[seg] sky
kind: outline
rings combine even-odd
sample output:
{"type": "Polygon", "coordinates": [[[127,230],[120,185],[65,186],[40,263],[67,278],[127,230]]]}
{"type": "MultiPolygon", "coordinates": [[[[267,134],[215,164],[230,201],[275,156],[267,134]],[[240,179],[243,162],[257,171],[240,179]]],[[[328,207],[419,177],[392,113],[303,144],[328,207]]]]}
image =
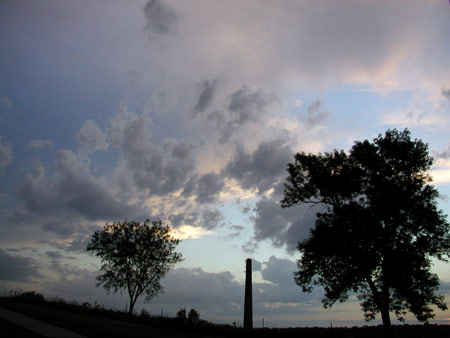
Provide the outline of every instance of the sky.
{"type": "MultiPolygon", "coordinates": [[[[450,4],[443,0],[368,1],[352,0],[330,1],[251,0],[241,1],[198,0],[22,1],[0,1],[0,290],[36,290],[50,297],[97,303],[124,310],[128,299],[95,287],[101,262],[84,250],[92,234],[107,223],[124,220],[160,219],[174,229],[184,261],[174,266],[163,282],[166,292],[148,304],[138,301],[137,308],[173,316],[181,308],[196,308],[202,318],[219,323],[243,323],[245,258],[253,258],[254,326],[292,326],[365,325],[356,296],[328,310],[323,309],[321,288],[305,295],[292,279],[299,258],[296,243],[306,238],[315,218],[315,211],[305,206],[280,209],[287,166],[297,151],[316,153],[350,148],[356,140],[371,139],[391,128],[409,129],[413,137],[427,142],[435,161],[431,174],[440,193],[439,206],[447,215],[450,211],[450,4]]],[[[432,270],[441,278],[441,291],[450,303],[450,270],[448,265],[437,261],[432,270]]],[[[435,323],[448,323],[450,313],[437,311],[435,323]]]]}

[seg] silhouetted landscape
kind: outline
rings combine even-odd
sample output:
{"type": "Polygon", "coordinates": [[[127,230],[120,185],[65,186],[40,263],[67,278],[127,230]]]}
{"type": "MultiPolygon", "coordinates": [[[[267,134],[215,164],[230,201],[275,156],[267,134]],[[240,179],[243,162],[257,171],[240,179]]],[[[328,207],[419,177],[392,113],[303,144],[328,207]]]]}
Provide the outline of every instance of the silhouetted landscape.
{"type": "MultiPolygon", "coordinates": [[[[381,325],[375,326],[326,328],[322,327],[274,328],[256,328],[248,330],[230,325],[216,324],[201,319],[193,326],[186,322],[180,322],[178,318],[173,318],[164,316],[152,315],[144,311],[139,314],[134,314],[105,308],[101,305],[87,303],[79,304],[74,300],[70,302],[60,298],[48,300],[41,294],[32,291],[11,293],[0,298],[0,307],[82,334],[88,337],[127,337],[131,338],[142,337],[305,337],[334,337],[351,338],[366,337],[370,338],[383,337],[383,329],[381,325]]],[[[397,337],[419,338],[434,337],[450,337],[450,325],[399,325],[393,327],[397,337]]],[[[0,323],[4,336],[11,337],[37,337],[39,336],[21,327],[3,320],[0,323]]]]}
{"type": "Polygon", "coordinates": [[[450,337],[450,43],[450,1],[343,0],[339,1],[291,0],[112,0],[108,1],[0,0],[0,181],[0,336],[77,338],[88,337],[385,337],[450,337]]]}

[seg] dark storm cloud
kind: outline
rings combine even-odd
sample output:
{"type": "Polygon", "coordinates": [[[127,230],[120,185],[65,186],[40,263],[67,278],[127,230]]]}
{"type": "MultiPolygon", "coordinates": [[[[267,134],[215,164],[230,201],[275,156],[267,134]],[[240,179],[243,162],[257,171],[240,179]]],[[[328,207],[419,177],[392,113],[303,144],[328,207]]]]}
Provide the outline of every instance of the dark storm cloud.
{"type": "MultiPolygon", "coordinates": [[[[232,316],[241,316],[243,309],[244,285],[236,281],[234,276],[229,272],[210,273],[198,268],[191,269],[181,268],[170,272],[164,280],[165,293],[157,298],[168,310],[173,305],[173,311],[177,311],[181,307],[194,308],[207,318],[222,318],[232,316]]],[[[275,284],[261,283],[253,283],[255,312],[262,313],[282,311],[278,309],[282,303],[313,303],[319,305],[321,294],[315,291],[311,294],[304,294],[293,281],[293,275],[291,269],[295,269],[295,263],[291,261],[272,256],[268,262],[259,263],[258,261],[253,260],[254,271],[259,271],[262,265],[266,275],[275,284]],[[276,271],[276,263],[280,263],[280,269],[276,271]],[[275,305],[270,307],[271,303],[275,305]]],[[[245,262],[242,262],[242,271],[245,271],[245,262]]]]}
{"type": "Polygon", "coordinates": [[[183,222],[185,218],[185,213],[180,213],[178,214],[170,214],[168,218],[173,227],[175,227],[175,228],[180,226],[183,225],[183,222]]]}
{"type": "Polygon", "coordinates": [[[264,196],[255,204],[255,216],[253,217],[254,227],[254,239],[257,241],[269,239],[275,247],[281,247],[285,245],[287,250],[291,252],[295,251],[298,242],[304,239],[308,236],[310,228],[314,226],[316,215],[318,211],[318,207],[312,208],[309,206],[298,206],[282,209],[279,203],[279,196],[273,196],[268,197],[264,196]]]}
{"type": "Polygon", "coordinates": [[[220,193],[223,189],[225,185],[224,179],[221,175],[213,173],[207,173],[200,176],[194,174],[186,184],[184,189],[182,195],[187,197],[191,196],[195,196],[196,202],[200,204],[211,203],[216,202],[220,193]]]}
{"type": "Polygon", "coordinates": [[[91,239],[91,235],[97,230],[99,226],[93,225],[84,227],[80,230],[81,234],[71,236],[71,240],[62,242],[58,241],[41,241],[45,244],[49,244],[57,249],[65,251],[69,253],[71,252],[78,253],[86,253],[87,244],[91,239]]]}
{"type": "Polygon", "coordinates": [[[280,286],[280,287],[293,286],[295,285],[293,278],[293,273],[297,268],[296,263],[290,260],[286,259],[280,259],[272,255],[267,262],[264,263],[265,266],[262,270],[262,276],[264,280],[269,281],[280,286]]]}
{"type": "Polygon", "coordinates": [[[194,109],[194,113],[202,112],[209,107],[215,95],[218,83],[217,79],[211,81],[207,79],[206,78],[199,86],[199,93],[194,109]]]}
{"type": "Polygon", "coordinates": [[[236,179],[242,188],[257,190],[260,194],[274,187],[285,176],[286,172],[287,163],[293,159],[293,151],[283,140],[279,140],[265,141],[261,142],[256,150],[252,153],[246,152],[242,147],[238,147],[236,156],[227,164],[224,170],[224,174],[231,178],[236,179]]]}
{"type": "Polygon", "coordinates": [[[245,85],[228,97],[228,104],[226,110],[217,109],[208,115],[208,119],[220,133],[219,142],[224,143],[228,141],[232,135],[236,133],[243,125],[253,122],[254,123],[260,120],[272,104],[279,102],[279,100],[276,95],[264,92],[262,89],[254,90],[245,85]]]}
{"type": "Polygon", "coordinates": [[[195,167],[194,149],[192,145],[182,140],[178,140],[167,138],[160,140],[152,139],[149,125],[150,123],[147,117],[142,115],[140,116],[125,111],[118,114],[115,118],[111,120],[111,124],[108,130],[108,137],[112,145],[120,150],[121,155],[123,159],[123,166],[121,170],[122,177],[127,183],[130,178],[136,190],[151,195],[165,195],[176,191],[184,187],[185,182],[192,173],[195,167]]]}
{"type": "Polygon", "coordinates": [[[4,249],[0,248],[0,280],[14,281],[23,282],[30,281],[31,278],[36,277],[42,277],[38,270],[38,265],[36,261],[31,258],[19,256],[15,256],[11,255],[4,249]]]}
{"type": "Polygon", "coordinates": [[[265,109],[265,107],[278,99],[274,94],[267,94],[261,88],[255,91],[251,90],[248,86],[244,86],[234,93],[230,95],[229,100],[228,111],[235,113],[234,117],[236,122],[239,124],[256,119],[257,119],[259,113],[265,109]]]}
{"type": "Polygon", "coordinates": [[[229,272],[210,273],[205,271],[200,268],[189,269],[183,268],[172,270],[163,283],[167,294],[161,297],[161,301],[173,302],[189,304],[199,310],[212,304],[218,306],[232,302],[240,302],[241,296],[241,285],[235,280],[233,275],[229,272]]]}
{"type": "Polygon", "coordinates": [[[59,259],[63,258],[63,256],[61,252],[59,251],[46,251],[46,255],[50,258],[54,260],[61,260],[59,259]]]}
{"type": "Polygon", "coordinates": [[[42,283],[46,297],[56,296],[61,297],[63,294],[63,298],[67,300],[74,299],[81,303],[86,301],[94,303],[94,301],[98,301],[103,304],[108,304],[115,305],[112,307],[123,309],[127,299],[117,294],[107,294],[103,288],[96,288],[95,285],[97,283],[96,278],[100,273],[99,271],[90,271],[86,269],[82,269],[72,266],[53,265],[50,268],[58,273],[59,279],[52,279],[42,283]]]}
{"type": "Polygon", "coordinates": [[[262,269],[262,263],[254,259],[252,259],[252,270],[255,271],[261,271],[262,269]]]}
{"type": "Polygon", "coordinates": [[[55,162],[55,173],[51,176],[46,175],[45,168],[40,162],[36,163],[33,171],[26,174],[18,190],[18,195],[23,204],[11,215],[11,222],[22,224],[29,223],[32,219],[34,224],[39,224],[46,230],[55,232],[61,235],[68,235],[77,231],[82,230],[78,224],[84,220],[113,220],[145,214],[140,207],[121,202],[102,184],[89,174],[88,168],[81,163],[74,153],[69,150],[61,150],[56,153],[55,162]]]}
{"type": "Polygon", "coordinates": [[[143,10],[147,22],[146,29],[151,33],[160,35],[163,34],[167,34],[171,32],[175,29],[177,22],[177,16],[174,10],[170,7],[163,1],[157,0],[149,0],[145,6],[143,10]]]}
{"type": "Polygon", "coordinates": [[[196,193],[196,201],[201,204],[206,203],[211,203],[216,201],[220,193],[223,189],[225,184],[223,177],[217,174],[213,173],[208,173],[203,175],[198,179],[196,193]]]}
{"type": "Polygon", "coordinates": [[[82,169],[77,161],[75,154],[67,150],[62,150],[57,152],[56,157],[56,167],[60,175],[58,182],[58,198],[62,198],[66,208],[73,211],[89,220],[114,219],[120,219],[136,213],[131,206],[122,204],[104,187],[97,182],[87,171],[82,169]]]}
{"type": "Polygon", "coordinates": [[[202,207],[195,204],[191,204],[187,209],[180,213],[174,213],[168,216],[169,221],[172,223],[172,226],[177,227],[183,225],[187,225],[195,227],[202,227],[208,230],[218,227],[224,226],[224,215],[216,208],[202,207]]]}
{"type": "Polygon", "coordinates": [[[223,215],[218,209],[214,208],[210,208],[203,210],[201,213],[200,223],[199,225],[206,229],[212,229],[221,226],[223,226],[224,222],[224,217],[223,215]]]}
{"type": "Polygon", "coordinates": [[[444,90],[446,89],[442,89],[442,95],[448,100],[450,100],[450,89],[444,90]]]}
{"type": "MultiPolygon", "coordinates": [[[[199,311],[202,318],[209,320],[218,320],[222,321],[226,318],[241,318],[243,309],[244,285],[238,282],[232,274],[228,271],[214,273],[207,272],[200,268],[178,268],[170,271],[162,282],[165,292],[161,294],[149,304],[144,304],[142,297],[138,301],[138,307],[144,307],[154,313],[159,313],[161,308],[164,308],[164,312],[174,316],[180,308],[194,308],[199,311]]],[[[319,304],[321,294],[317,294],[317,288],[310,294],[301,293],[299,288],[292,281],[292,272],[289,271],[294,262],[272,256],[268,262],[260,262],[253,260],[254,271],[261,271],[262,266],[268,281],[276,284],[260,283],[254,283],[254,308],[259,313],[272,313],[283,312],[282,303],[297,304],[319,304]],[[280,263],[278,275],[274,265],[280,263]]],[[[88,301],[92,303],[98,301],[108,307],[118,308],[122,309],[128,300],[126,296],[115,294],[108,295],[102,288],[95,288],[95,277],[100,273],[96,271],[90,271],[66,265],[53,265],[49,267],[60,275],[60,279],[43,282],[44,291],[47,296],[59,296],[64,295],[64,299],[76,299],[80,302],[88,301]]],[[[245,262],[241,262],[243,272],[245,269],[245,262]]]]}

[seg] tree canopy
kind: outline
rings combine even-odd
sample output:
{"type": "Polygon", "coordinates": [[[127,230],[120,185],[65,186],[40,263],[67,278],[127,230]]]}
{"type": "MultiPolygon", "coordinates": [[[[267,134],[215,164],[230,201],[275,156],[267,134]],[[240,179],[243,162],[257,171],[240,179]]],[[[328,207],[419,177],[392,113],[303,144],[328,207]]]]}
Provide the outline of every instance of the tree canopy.
{"type": "Polygon", "coordinates": [[[434,317],[431,304],[443,310],[447,308],[442,295],[438,295],[439,281],[438,276],[431,272],[432,257],[448,262],[450,250],[450,228],[445,215],[437,207],[438,192],[430,183],[432,179],[428,173],[434,161],[429,154],[427,144],[420,140],[412,140],[408,130],[398,131],[393,129],[371,141],[356,141],[348,153],[336,150],[330,153],[316,154],[296,153],[294,163],[288,164],[288,174],[281,207],[288,207],[298,204],[322,205],[323,209],[318,213],[314,227],[310,231],[309,237],[297,244],[301,255],[294,278],[296,283],[306,292],[310,292],[314,286],[322,286],[325,292],[323,303],[325,307],[330,307],[337,301],[344,302],[353,291],[358,294],[366,320],[371,320],[381,313],[386,336],[392,335],[390,312],[394,312],[398,319],[402,320],[407,312],[411,312],[420,321],[425,322],[434,317]]]}
{"type": "Polygon", "coordinates": [[[97,277],[98,282],[97,286],[103,285],[106,290],[115,292],[127,290],[130,299],[129,312],[132,313],[137,299],[145,292],[145,301],[149,301],[163,291],[161,281],[169,270],[170,266],[182,260],[181,254],[174,251],[180,240],[171,237],[169,226],[163,226],[161,220],[154,221],[150,224],[149,219],[142,223],[134,221],[125,221],[106,225],[103,229],[96,231],[87,247],[88,251],[94,252],[96,256],[100,257],[102,262],[101,270],[104,273],[97,277]]]}

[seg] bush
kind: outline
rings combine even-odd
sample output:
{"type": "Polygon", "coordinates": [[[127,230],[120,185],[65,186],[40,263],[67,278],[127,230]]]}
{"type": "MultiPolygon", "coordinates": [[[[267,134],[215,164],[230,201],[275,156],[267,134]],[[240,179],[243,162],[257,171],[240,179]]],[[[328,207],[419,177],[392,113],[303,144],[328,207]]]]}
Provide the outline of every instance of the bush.
{"type": "Polygon", "coordinates": [[[20,295],[15,296],[15,298],[28,302],[35,303],[39,303],[44,301],[44,297],[43,294],[33,291],[28,291],[24,292],[19,294],[20,295]]]}

